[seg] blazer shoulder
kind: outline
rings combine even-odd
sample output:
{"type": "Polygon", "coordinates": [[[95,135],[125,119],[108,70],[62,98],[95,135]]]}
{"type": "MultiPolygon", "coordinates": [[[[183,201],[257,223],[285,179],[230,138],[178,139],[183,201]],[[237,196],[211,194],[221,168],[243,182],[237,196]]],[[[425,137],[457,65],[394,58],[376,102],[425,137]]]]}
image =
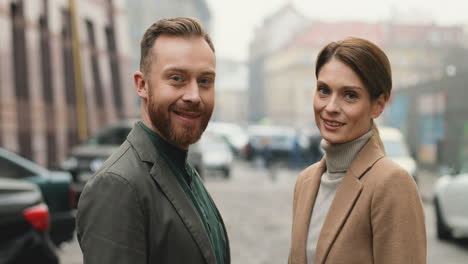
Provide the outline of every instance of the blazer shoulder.
{"type": "Polygon", "coordinates": [[[377,161],[371,169],[371,170],[380,172],[379,173],[380,176],[384,178],[391,177],[404,177],[408,176],[411,177],[407,171],[388,157],[384,156],[384,157],[377,161]],[[397,175],[399,176],[394,176],[397,175]]]}
{"type": "Polygon", "coordinates": [[[406,189],[406,190],[411,189],[417,190],[416,184],[412,176],[404,169],[389,158],[388,157],[384,157],[377,162],[376,162],[374,166],[370,169],[370,173],[374,176],[368,178],[374,181],[375,186],[379,189],[397,188],[401,190],[406,189]]]}
{"type": "Polygon", "coordinates": [[[134,149],[134,147],[126,140],[119,148],[119,149],[110,156],[103,165],[93,178],[106,177],[106,175],[111,174],[117,176],[128,183],[133,184],[137,180],[139,175],[148,174],[151,166],[142,161],[134,149]]]}

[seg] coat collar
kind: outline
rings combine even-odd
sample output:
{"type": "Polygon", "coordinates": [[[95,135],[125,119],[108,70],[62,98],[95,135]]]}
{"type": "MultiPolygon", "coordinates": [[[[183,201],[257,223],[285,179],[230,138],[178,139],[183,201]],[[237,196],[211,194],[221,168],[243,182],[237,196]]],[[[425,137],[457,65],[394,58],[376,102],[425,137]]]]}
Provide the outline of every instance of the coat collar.
{"type": "Polygon", "coordinates": [[[192,236],[202,253],[207,263],[216,263],[214,252],[209,238],[206,232],[202,222],[190,200],[188,199],[183,190],[177,181],[176,177],[162,156],[158,153],[150,139],[146,133],[140,125],[135,124],[127,139],[133,146],[142,161],[152,164],[150,172],[151,177],[156,181],[178,214],[192,236]]]}
{"type": "Polygon", "coordinates": [[[338,189],[329,210],[320,234],[317,246],[315,261],[317,263],[323,263],[328,255],[329,252],[341,229],[349,216],[362,190],[362,184],[359,179],[379,160],[384,157],[384,152],[379,148],[378,137],[373,136],[364,146],[354,159],[345,175],[343,180],[338,189]]]}
{"type": "MultiPolygon", "coordinates": [[[[362,188],[361,177],[379,160],[384,157],[384,152],[380,149],[377,137],[374,135],[364,146],[355,157],[345,175],[337,191],[323,225],[318,241],[315,259],[315,263],[324,263],[336,238],[351,212],[361,192],[362,188]]],[[[320,185],[320,179],[326,168],[326,163],[324,158],[318,164],[307,171],[304,180],[299,188],[301,188],[300,195],[305,198],[296,204],[295,212],[301,212],[302,217],[295,219],[295,224],[293,236],[297,238],[299,248],[293,249],[293,263],[306,263],[306,248],[311,216],[315,201],[320,185]]]]}

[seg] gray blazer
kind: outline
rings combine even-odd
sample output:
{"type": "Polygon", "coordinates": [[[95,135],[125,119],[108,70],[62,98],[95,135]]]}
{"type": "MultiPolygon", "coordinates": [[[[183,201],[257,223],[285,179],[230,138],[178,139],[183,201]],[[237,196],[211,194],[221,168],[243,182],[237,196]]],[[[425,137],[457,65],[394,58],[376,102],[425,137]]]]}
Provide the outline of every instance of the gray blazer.
{"type": "MultiPolygon", "coordinates": [[[[100,171],[87,182],[79,201],[77,216],[77,228],[78,238],[83,254],[85,264],[108,264],[130,263],[134,264],[147,263],[165,263],[172,264],[199,263],[216,264],[215,255],[208,236],[205,231],[201,220],[191,202],[186,196],[169,167],[157,151],[147,134],[139,125],[135,125],[126,140],[116,152],[107,160],[100,171]]],[[[227,249],[228,264],[230,262],[229,243],[227,249]]]]}

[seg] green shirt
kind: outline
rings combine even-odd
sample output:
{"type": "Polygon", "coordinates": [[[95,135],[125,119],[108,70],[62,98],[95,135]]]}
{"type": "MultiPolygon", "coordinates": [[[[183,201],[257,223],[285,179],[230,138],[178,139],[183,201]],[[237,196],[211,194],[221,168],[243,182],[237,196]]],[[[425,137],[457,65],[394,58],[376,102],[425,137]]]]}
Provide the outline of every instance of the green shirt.
{"type": "Polygon", "coordinates": [[[187,157],[188,151],[180,149],[168,142],[141,122],[138,123],[147,133],[158,151],[163,157],[169,165],[169,166],[176,176],[178,182],[189,200],[191,200],[209,237],[216,256],[216,263],[221,264],[226,263],[227,253],[227,240],[224,228],[217,210],[213,201],[209,195],[196,171],[187,161],[187,157]]]}

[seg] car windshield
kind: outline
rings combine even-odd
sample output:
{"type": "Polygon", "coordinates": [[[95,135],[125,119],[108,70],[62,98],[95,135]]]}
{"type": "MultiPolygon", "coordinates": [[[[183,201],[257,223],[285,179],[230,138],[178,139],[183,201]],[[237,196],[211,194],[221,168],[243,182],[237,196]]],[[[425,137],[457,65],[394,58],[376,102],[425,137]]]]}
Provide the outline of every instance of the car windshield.
{"type": "Polygon", "coordinates": [[[226,144],[223,140],[224,139],[212,136],[205,135],[201,140],[201,142],[200,146],[203,152],[224,152],[229,151],[229,150],[226,144]]]}
{"type": "Polygon", "coordinates": [[[389,157],[405,157],[409,156],[408,153],[408,152],[405,146],[401,141],[389,140],[384,140],[383,142],[385,149],[386,155],[389,157]]]}

